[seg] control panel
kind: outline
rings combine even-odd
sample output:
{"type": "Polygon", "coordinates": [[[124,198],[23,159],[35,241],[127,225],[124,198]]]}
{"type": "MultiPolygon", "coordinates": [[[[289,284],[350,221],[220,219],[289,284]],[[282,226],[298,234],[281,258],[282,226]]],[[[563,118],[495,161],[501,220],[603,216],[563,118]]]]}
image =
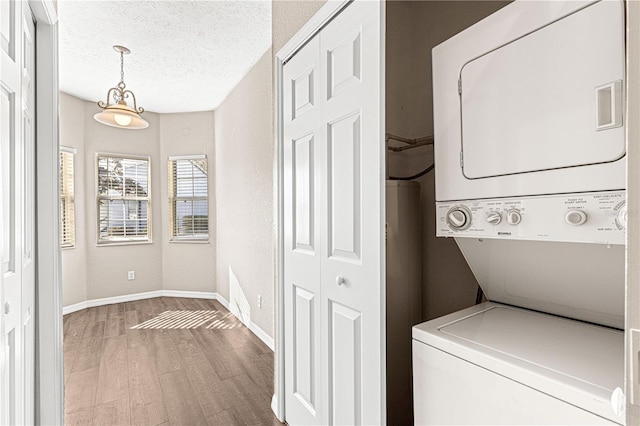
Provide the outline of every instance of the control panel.
{"type": "Polygon", "coordinates": [[[452,202],[437,202],[437,219],[436,230],[437,236],[551,241],[580,242],[608,244],[625,244],[625,233],[627,218],[626,196],[625,191],[608,191],[602,192],[526,197],[475,200],[452,202]]]}

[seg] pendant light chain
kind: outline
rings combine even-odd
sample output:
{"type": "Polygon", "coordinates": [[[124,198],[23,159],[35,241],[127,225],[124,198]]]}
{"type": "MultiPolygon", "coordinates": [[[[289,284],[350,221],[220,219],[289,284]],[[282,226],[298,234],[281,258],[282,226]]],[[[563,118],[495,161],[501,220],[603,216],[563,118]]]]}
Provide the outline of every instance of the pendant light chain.
{"type": "Polygon", "coordinates": [[[119,87],[123,90],[125,89],[126,85],[124,82],[124,62],[123,58],[124,56],[124,52],[121,51],[120,54],[120,66],[121,70],[120,75],[121,73],[121,79],[118,85],[118,87],[119,87]]]}

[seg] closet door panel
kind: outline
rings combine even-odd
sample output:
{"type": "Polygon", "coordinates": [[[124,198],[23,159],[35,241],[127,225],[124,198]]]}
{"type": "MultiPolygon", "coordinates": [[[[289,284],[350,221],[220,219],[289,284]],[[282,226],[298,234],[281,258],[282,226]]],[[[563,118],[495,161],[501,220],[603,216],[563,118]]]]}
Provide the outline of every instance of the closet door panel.
{"type": "Polygon", "coordinates": [[[289,424],[323,424],[320,385],[320,278],[319,227],[318,212],[319,180],[317,176],[318,141],[320,137],[320,119],[318,104],[319,95],[318,62],[319,42],[317,38],[312,40],[283,66],[283,92],[284,211],[285,361],[285,395],[286,417],[289,424]]]}
{"type": "Polygon", "coordinates": [[[360,171],[361,167],[360,136],[360,113],[356,112],[328,124],[328,162],[327,166],[329,183],[328,188],[329,216],[328,220],[329,256],[335,259],[341,258],[348,261],[359,261],[361,256],[361,227],[362,227],[360,206],[361,200],[361,192],[360,171]]]}
{"type": "Polygon", "coordinates": [[[384,132],[382,67],[383,51],[384,5],[378,2],[354,1],[326,26],[320,34],[320,49],[323,102],[320,106],[325,137],[322,141],[323,154],[322,205],[321,245],[322,249],[322,326],[324,391],[327,395],[329,424],[384,424],[386,412],[384,341],[385,332],[384,299],[384,197],[384,132]]]}

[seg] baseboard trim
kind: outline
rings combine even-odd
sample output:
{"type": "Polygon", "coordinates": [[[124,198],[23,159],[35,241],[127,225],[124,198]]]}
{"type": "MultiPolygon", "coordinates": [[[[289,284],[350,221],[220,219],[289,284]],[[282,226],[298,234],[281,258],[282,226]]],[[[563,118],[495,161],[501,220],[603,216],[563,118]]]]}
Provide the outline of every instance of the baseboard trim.
{"type": "Polygon", "coordinates": [[[278,410],[278,402],[277,395],[275,394],[273,395],[272,396],[271,405],[271,409],[274,414],[279,421],[283,423],[284,423],[284,417],[280,415],[279,411],[278,410]]]}
{"type": "Polygon", "coordinates": [[[274,339],[270,336],[262,329],[257,325],[251,321],[243,321],[242,317],[239,312],[235,305],[231,305],[224,297],[217,293],[216,292],[217,297],[216,298],[220,303],[242,322],[251,331],[264,343],[273,351],[275,351],[275,344],[274,339]]]}
{"type": "Polygon", "coordinates": [[[254,323],[252,321],[249,326],[248,325],[249,330],[253,332],[257,337],[271,349],[271,351],[275,352],[275,344],[274,339],[270,336],[262,329],[254,323]]]}
{"type": "MultiPolygon", "coordinates": [[[[193,298],[217,300],[227,309],[240,319],[242,319],[238,312],[223,296],[216,292],[203,292],[172,290],[159,290],[147,292],[139,293],[96,299],[89,300],[63,307],[63,316],[83,309],[100,306],[118,303],[161,297],[193,298]]],[[[253,322],[249,320],[243,322],[251,332],[252,332],[273,351],[275,348],[274,339],[253,322]]]]}

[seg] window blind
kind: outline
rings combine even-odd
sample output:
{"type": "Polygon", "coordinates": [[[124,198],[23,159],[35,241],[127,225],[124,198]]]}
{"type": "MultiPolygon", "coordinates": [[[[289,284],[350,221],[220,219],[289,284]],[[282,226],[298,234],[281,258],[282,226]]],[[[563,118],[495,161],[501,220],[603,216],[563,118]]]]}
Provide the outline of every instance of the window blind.
{"type": "Polygon", "coordinates": [[[208,240],[208,183],[207,160],[205,155],[169,157],[169,196],[170,218],[170,235],[172,241],[187,240],[208,240]]]}
{"type": "Polygon", "coordinates": [[[61,150],[60,155],[60,239],[60,245],[64,248],[75,247],[75,221],[74,188],[74,152],[70,150],[61,150]]]}
{"type": "Polygon", "coordinates": [[[98,244],[105,243],[137,242],[150,240],[150,195],[149,186],[150,178],[149,157],[145,158],[99,154],[97,161],[98,202],[99,227],[98,232],[98,244]]]}

